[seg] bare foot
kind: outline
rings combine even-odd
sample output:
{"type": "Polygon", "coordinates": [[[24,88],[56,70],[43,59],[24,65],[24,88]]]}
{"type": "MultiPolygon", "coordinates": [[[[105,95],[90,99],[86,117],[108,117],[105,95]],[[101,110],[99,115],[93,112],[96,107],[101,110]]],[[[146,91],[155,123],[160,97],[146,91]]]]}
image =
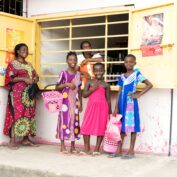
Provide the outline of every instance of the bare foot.
{"type": "Polygon", "coordinates": [[[31,141],[29,139],[25,139],[20,143],[24,146],[30,146],[35,147],[39,147],[39,145],[35,144],[31,141]]]}
{"type": "Polygon", "coordinates": [[[93,153],[90,151],[81,151],[80,150],[79,155],[91,155],[93,153]]]}
{"type": "Polygon", "coordinates": [[[71,147],[70,152],[72,154],[78,154],[80,152],[78,151],[77,151],[75,147],[71,147]]]}
{"type": "Polygon", "coordinates": [[[117,151],[114,153],[118,156],[122,156],[122,151],[117,151]]]}
{"type": "Polygon", "coordinates": [[[134,155],[135,154],[134,151],[130,150],[126,153],[129,155],[134,155]]]}
{"type": "Polygon", "coordinates": [[[61,145],[61,147],[60,152],[64,154],[68,154],[69,153],[66,148],[65,145],[61,145]]]}
{"type": "Polygon", "coordinates": [[[19,149],[19,145],[14,142],[9,142],[8,146],[9,148],[10,149],[15,150],[19,149]]]}

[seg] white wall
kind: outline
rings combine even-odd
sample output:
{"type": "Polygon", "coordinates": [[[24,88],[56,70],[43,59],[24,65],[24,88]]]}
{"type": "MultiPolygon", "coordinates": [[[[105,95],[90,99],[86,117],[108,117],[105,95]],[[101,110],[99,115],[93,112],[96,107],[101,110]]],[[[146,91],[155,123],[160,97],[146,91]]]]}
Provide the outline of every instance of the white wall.
{"type": "MultiPolygon", "coordinates": [[[[27,1],[28,7],[28,16],[43,14],[45,14],[70,11],[82,10],[89,9],[101,8],[105,7],[118,6],[128,4],[135,4],[136,9],[137,8],[155,5],[157,4],[161,4],[171,2],[168,0],[124,0],[90,0],[88,1],[80,0],[38,0],[24,0],[27,1]]],[[[27,11],[25,10],[26,6],[26,2],[24,5],[24,11],[27,11]]]]}
{"type": "MultiPolygon", "coordinates": [[[[170,89],[152,89],[151,91],[140,98],[139,101],[141,121],[142,132],[138,134],[136,146],[135,151],[143,153],[153,153],[166,155],[168,154],[169,146],[170,121],[170,112],[171,96],[170,89]]],[[[57,143],[60,141],[55,138],[56,134],[56,129],[58,118],[57,113],[49,113],[45,108],[40,94],[37,98],[36,120],[37,122],[37,140],[42,143],[57,143]]],[[[6,143],[9,141],[8,137],[3,135],[3,128],[5,116],[6,107],[7,99],[7,90],[1,87],[0,88],[0,123],[1,121],[0,128],[0,144],[6,143]]],[[[177,112],[175,108],[177,105],[177,89],[174,92],[174,101],[173,124],[172,149],[172,155],[177,155],[177,131],[175,127],[177,119],[176,121],[175,117],[177,116],[177,112]]],[[[128,149],[130,136],[129,133],[125,139],[124,149],[128,149]]],[[[85,98],[83,101],[84,105],[84,109],[80,116],[80,120],[82,124],[82,122],[87,100],[85,98]]],[[[111,97],[112,103],[112,108],[115,104],[115,99],[116,93],[112,91],[111,97]]],[[[77,145],[83,145],[83,141],[82,139],[79,141],[77,141],[77,145]]],[[[93,146],[95,143],[95,137],[92,137],[91,142],[93,146]]]]}

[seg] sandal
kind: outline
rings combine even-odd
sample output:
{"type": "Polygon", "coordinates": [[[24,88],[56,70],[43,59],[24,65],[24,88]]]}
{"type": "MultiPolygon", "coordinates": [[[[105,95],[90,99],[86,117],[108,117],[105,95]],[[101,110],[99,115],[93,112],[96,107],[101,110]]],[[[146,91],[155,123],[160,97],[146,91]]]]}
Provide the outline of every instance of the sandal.
{"type": "Polygon", "coordinates": [[[98,156],[102,154],[98,151],[93,151],[92,154],[92,156],[98,156]]]}
{"type": "Polygon", "coordinates": [[[129,154],[127,153],[123,155],[122,158],[123,159],[131,159],[135,158],[134,154],[129,154]]]}
{"type": "Polygon", "coordinates": [[[81,151],[80,150],[79,155],[84,155],[85,156],[86,155],[90,155],[92,153],[90,152],[81,151]]]}
{"type": "Polygon", "coordinates": [[[115,153],[112,154],[111,154],[107,157],[110,158],[115,158],[120,157],[122,156],[115,153]]]}

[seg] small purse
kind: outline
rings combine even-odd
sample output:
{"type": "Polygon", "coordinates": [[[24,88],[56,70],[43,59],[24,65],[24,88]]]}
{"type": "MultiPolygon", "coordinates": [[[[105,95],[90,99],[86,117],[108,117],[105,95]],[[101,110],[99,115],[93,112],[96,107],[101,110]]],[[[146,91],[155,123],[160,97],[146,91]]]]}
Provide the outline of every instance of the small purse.
{"type": "Polygon", "coordinates": [[[30,84],[28,91],[29,97],[31,100],[35,98],[40,89],[39,88],[37,84],[32,84],[31,86],[30,84]]]}

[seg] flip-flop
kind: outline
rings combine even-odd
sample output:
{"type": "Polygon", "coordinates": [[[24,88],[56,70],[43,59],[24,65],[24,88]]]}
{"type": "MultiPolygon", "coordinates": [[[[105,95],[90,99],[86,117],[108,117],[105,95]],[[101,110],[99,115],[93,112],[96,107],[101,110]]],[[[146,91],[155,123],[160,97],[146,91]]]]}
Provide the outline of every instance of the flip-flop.
{"type": "Polygon", "coordinates": [[[92,152],[88,152],[80,151],[78,155],[82,155],[85,156],[86,155],[90,155],[91,153],[92,152]]]}
{"type": "Polygon", "coordinates": [[[110,158],[115,158],[120,157],[122,156],[115,153],[112,154],[111,154],[107,157],[110,158]]]}
{"type": "Polygon", "coordinates": [[[120,158],[125,159],[131,159],[135,158],[134,154],[129,154],[127,153],[125,154],[120,158]]]}
{"type": "Polygon", "coordinates": [[[98,156],[102,154],[98,151],[93,151],[92,154],[92,156],[98,156]]]}

